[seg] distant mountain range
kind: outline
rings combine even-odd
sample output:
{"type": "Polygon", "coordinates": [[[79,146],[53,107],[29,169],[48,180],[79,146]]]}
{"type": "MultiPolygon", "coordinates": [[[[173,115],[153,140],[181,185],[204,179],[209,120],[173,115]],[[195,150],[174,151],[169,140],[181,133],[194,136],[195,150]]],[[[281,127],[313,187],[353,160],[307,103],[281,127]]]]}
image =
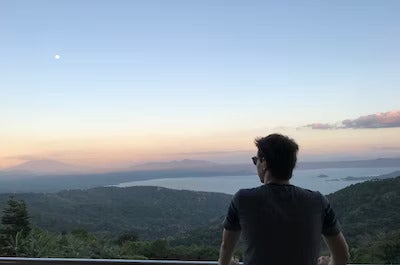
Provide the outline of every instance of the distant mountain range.
{"type": "Polygon", "coordinates": [[[221,164],[211,162],[202,160],[195,160],[185,159],[183,160],[178,160],[163,162],[151,162],[133,166],[129,167],[130,170],[151,170],[172,169],[189,169],[208,168],[212,168],[221,166],[221,164]]]}
{"type": "MultiPolygon", "coordinates": [[[[76,175],[84,173],[86,174],[99,173],[100,170],[88,167],[72,165],[54,160],[32,160],[20,164],[16,166],[6,168],[0,171],[0,177],[5,176],[10,176],[14,177],[18,176],[45,175],[76,175]]],[[[220,164],[202,160],[195,160],[185,159],[179,161],[175,160],[166,162],[151,162],[132,166],[120,169],[113,169],[103,170],[102,173],[119,172],[142,171],[175,170],[211,170],[224,171],[241,170],[239,171],[255,169],[251,164],[220,164]]]]}
{"type": "MultiPolygon", "coordinates": [[[[54,160],[31,160],[18,165],[0,170],[0,177],[4,175],[55,175],[70,174],[97,173],[100,171],[89,167],[73,165],[54,160]]],[[[221,170],[225,168],[229,171],[230,168],[245,170],[255,171],[253,165],[250,163],[234,164],[226,164],[218,163],[202,160],[197,160],[186,159],[182,160],[176,160],[164,162],[152,162],[136,165],[121,169],[106,170],[107,172],[136,171],[182,169],[190,170],[199,169],[216,169],[221,170]]],[[[345,161],[326,161],[304,162],[299,162],[296,168],[300,170],[305,169],[336,168],[363,168],[386,167],[400,167],[400,158],[379,158],[377,159],[345,161]]]]}
{"type": "Polygon", "coordinates": [[[88,167],[78,166],[65,163],[54,160],[32,160],[23,163],[16,166],[10,167],[3,170],[3,174],[9,174],[16,175],[20,174],[25,175],[33,174],[38,175],[46,175],[75,174],[86,173],[92,170],[88,167]]]}
{"type": "MultiPolygon", "coordinates": [[[[41,160],[29,161],[17,166],[0,171],[0,193],[11,192],[53,192],[65,189],[91,188],[100,186],[115,185],[124,182],[163,178],[201,177],[218,176],[229,176],[252,175],[256,174],[256,167],[250,163],[244,164],[222,164],[199,160],[192,160],[186,159],[181,161],[159,162],[155,162],[132,166],[123,170],[104,173],[88,173],[93,169],[68,164],[52,160],[41,160]]],[[[371,160],[318,162],[299,162],[297,170],[307,169],[330,168],[345,168],[364,167],[368,168],[381,167],[396,167],[400,168],[400,158],[383,158],[371,160]]],[[[367,179],[374,178],[367,176],[367,179]]]]}
{"type": "Polygon", "coordinates": [[[0,193],[9,192],[53,192],[66,189],[84,189],[102,186],[115,185],[123,182],[163,178],[198,177],[240,175],[251,175],[256,173],[254,165],[222,164],[218,164],[205,161],[189,160],[183,160],[163,163],[152,163],[135,166],[127,169],[114,172],[77,174],[75,173],[58,175],[48,174],[40,175],[36,173],[28,174],[25,171],[23,175],[15,174],[15,171],[8,171],[0,173],[0,193]]]}
{"type": "Polygon", "coordinates": [[[310,169],[333,168],[367,168],[390,167],[400,167],[400,158],[380,158],[376,159],[364,160],[342,161],[328,161],[306,162],[299,162],[296,169],[310,169]]]}
{"type": "Polygon", "coordinates": [[[387,174],[383,174],[378,176],[368,176],[358,177],[348,176],[344,178],[338,179],[328,179],[325,181],[337,181],[341,180],[346,181],[350,181],[369,180],[380,180],[384,179],[393,178],[399,176],[400,176],[400,171],[395,171],[387,174]]]}

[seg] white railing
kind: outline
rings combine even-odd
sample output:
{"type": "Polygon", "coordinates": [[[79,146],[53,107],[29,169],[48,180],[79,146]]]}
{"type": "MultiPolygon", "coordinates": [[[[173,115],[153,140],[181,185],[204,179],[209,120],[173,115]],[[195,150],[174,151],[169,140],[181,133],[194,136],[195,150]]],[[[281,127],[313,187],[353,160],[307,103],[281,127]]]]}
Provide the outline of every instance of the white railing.
{"type": "MultiPolygon", "coordinates": [[[[0,264],[27,265],[90,265],[88,264],[95,265],[216,265],[219,263],[216,261],[189,261],[167,260],[138,260],[116,259],[86,259],[64,258],[29,258],[7,257],[0,257],[0,264]]],[[[378,264],[347,264],[350,265],[380,265],[378,264]]],[[[243,265],[242,261],[240,264],[243,265]]]]}
{"type": "Polygon", "coordinates": [[[138,260],[116,259],[85,259],[63,258],[29,258],[7,257],[0,257],[0,264],[28,265],[85,265],[89,264],[102,265],[162,265],[216,265],[219,263],[216,261],[188,261],[166,260],[138,260]]]}

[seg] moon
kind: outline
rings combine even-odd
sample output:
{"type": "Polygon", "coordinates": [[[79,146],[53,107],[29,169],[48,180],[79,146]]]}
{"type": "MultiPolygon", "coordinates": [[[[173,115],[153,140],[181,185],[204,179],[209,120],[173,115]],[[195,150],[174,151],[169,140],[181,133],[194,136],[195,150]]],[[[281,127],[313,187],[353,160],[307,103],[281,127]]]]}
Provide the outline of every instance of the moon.
{"type": "Polygon", "coordinates": [[[54,58],[57,60],[58,60],[62,57],[58,54],[56,54],[54,58]]]}

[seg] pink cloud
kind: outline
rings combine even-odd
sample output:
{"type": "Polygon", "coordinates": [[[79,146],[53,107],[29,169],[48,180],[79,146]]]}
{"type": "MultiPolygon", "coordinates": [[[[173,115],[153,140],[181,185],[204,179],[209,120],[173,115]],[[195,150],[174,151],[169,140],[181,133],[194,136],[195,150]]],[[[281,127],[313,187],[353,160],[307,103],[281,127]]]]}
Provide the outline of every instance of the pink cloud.
{"type": "Polygon", "coordinates": [[[400,110],[394,110],[396,111],[384,112],[378,113],[359,117],[354,119],[347,119],[342,121],[339,125],[335,124],[315,123],[310,124],[305,126],[316,130],[339,129],[346,129],[350,128],[354,129],[373,128],[391,128],[400,127],[400,110]]]}
{"type": "Polygon", "coordinates": [[[391,111],[389,112],[385,112],[363,116],[360,117],[356,119],[347,119],[343,121],[342,121],[344,129],[345,128],[385,128],[400,127],[400,111],[391,111]]]}

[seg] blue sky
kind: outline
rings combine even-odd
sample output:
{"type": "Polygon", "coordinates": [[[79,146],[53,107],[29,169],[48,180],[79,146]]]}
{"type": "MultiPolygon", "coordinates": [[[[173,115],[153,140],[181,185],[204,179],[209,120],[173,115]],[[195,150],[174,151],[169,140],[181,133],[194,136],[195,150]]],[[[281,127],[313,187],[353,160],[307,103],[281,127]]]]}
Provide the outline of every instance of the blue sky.
{"type": "MultiPolygon", "coordinates": [[[[125,138],[136,137],[139,130],[156,137],[162,137],[162,131],[177,138],[184,132],[194,137],[200,135],[209,137],[224,131],[244,131],[241,135],[248,137],[256,132],[266,131],[276,127],[297,127],[313,123],[332,123],[375,113],[399,110],[400,85],[400,30],[400,1],[141,1],[0,1],[0,124],[4,129],[0,136],[3,140],[13,138],[3,156],[32,154],[44,139],[52,138],[62,150],[62,142],[101,138],[103,142],[123,134],[125,138]],[[28,150],[10,144],[27,142],[28,150]],[[62,57],[58,60],[54,59],[56,54],[62,57]]],[[[177,152],[200,151],[194,146],[177,152]]],[[[251,144],[236,147],[247,150],[251,148],[251,144]]],[[[39,150],[42,156],[49,154],[50,150],[39,150]]],[[[369,137],[377,134],[376,129],[369,137]]],[[[230,150],[221,146],[222,151],[230,150]]]]}

